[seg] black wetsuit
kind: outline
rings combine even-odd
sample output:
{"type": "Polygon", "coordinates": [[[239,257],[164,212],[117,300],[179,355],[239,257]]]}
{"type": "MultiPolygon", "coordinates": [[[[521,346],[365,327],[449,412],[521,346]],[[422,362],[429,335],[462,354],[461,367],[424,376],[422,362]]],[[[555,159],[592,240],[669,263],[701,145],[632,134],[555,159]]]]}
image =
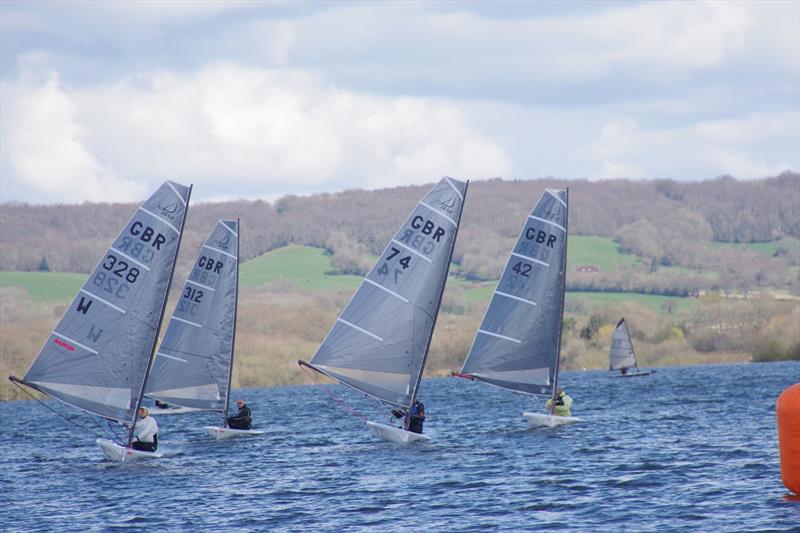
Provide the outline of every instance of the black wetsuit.
{"type": "Polygon", "coordinates": [[[157,434],[153,434],[153,442],[149,443],[136,440],[131,443],[131,448],[135,450],[151,452],[155,452],[157,450],[158,440],[157,434]]]}
{"type": "Polygon", "coordinates": [[[240,429],[247,430],[251,429],[252,418],[250,409],[245,405],[239,409],[236,415],[228,418],[228,427],[232,429],[240,429]]]}
{"type": "Polygon", "coordinates": [[[408,431],[421,434],[423,433],[423,426],[425,418],[425,412],[424,405],[421,401],[416,401],[408,413],[403,410],[392,410],[392,414],[397,418],[401,418],[408,417],[409,420],[408,431]]]}

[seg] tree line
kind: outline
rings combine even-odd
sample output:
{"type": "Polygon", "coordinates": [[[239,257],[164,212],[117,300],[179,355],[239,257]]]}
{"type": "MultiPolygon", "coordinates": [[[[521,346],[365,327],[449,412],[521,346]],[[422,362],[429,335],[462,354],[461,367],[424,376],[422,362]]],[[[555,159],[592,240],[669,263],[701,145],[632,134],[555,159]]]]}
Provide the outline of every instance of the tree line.
{"type": "MultiPolygon", "coordinates": [[[[712,249],[710,241],[745,243],[800,238],[800,173],[786,172],[778,176],[754,181],[739,181],[728,176],[699,182],[610,180],[602,181],[541,179],[531,180],[486,180],[471,183],[454,256],[455,272],[476,280],[496,279],[524,220],[545,188],[570,188],[570,234],[612,237],[623,251],[642,257],[645,267],[624,273],[569,274],[571,288],[606,290],[635,290],[665,294],[689,294],[703,289],[746,290],[763,286],[787,287],[798,291],[797,269],[800,263],[796,246],[779,247],[774,257],[733,248],[712,249]],[[685,275],[658,271],[669,266],[686,268],[685,275]]],[[[290,195],[271,203],[259,200],[193,204],[189,211],[178,269],[188,269],[198,248],[218,218],[241,218],[241,252],[243,261],[291,243],[327,248],[337,269],[349,273],[363,273],[371,264],[370,256],[379,255],[391,235],[430,185],[397,187],[372,191],[352,190],[301,197],[290,195]]],[[[0,210],[0,269],[28,271],[46,269],[57,271],[88,272],[134,210],[135,204],[32,205],[23,203],[5,203],[0,210]]]]}

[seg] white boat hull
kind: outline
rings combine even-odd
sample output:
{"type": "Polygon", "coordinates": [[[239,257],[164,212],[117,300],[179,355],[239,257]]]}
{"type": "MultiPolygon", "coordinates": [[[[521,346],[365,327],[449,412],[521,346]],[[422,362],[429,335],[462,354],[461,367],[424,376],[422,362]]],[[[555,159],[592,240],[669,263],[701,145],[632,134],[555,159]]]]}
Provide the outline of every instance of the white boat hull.
{"type": "Polygon", "coordinates": [[[107,459],[117,462],[125,462],[134,460],[160,458],[164,456],[162,452],[150,452],[132,449],[121,446],[111,441],[104,439],[97,439],[96,442],[107,459]]]}
{"type": "Polygon", "coordinates": [[[186,407],[164,408],[153,407],[148,409],[150,415],[157,415],[161,416],[165,415],[182,414],[193,412],[201,411],[201,409],[186,407]]]}
{"type": "Polygon", "coordinates": [[[523,415],[528,421],[532,427],[552,427],[569,424],[580,421],[581,420],[577,417],[568,416],[570,417],[552,415],[541,413],[524,412],[523,415]]]}
{"type": "Polygon", "coordinates": [[[637,372],[622,374],[617,374],[613,376],[616,377],[620,377],[624,378],[629,377],[637,377],[646,376],[651,374],[651,372],[647,371],[639,371],[641,372],[637,372]]]}
{"type": "Polygon", "coordinates": [[[380,439],[384,441],[401,443],[405,444],[413,442],[424,441],[429,441],[430,437],[426,435],[403,430],[403,429],[383,424],[370,421],[366,421],[367,424],[374,434],[380,439]]]}
{"type": "Polygon", "coordinates": [[[208,435],[216,440],[226,440],[235,437],[242,437],[263,435],[265,432],[262,430],[256,430],[252,429],[248,430],[237,429],[233,429],[225,427],[209,426],[204,426],[204,429],[208,435]]]}

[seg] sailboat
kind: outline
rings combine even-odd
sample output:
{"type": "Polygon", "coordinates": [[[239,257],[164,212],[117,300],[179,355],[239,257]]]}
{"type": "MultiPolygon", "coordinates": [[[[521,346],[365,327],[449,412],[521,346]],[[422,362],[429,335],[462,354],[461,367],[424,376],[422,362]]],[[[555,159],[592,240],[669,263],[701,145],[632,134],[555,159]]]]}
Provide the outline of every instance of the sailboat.
{"type": "MultiPolygon", "coordinates": [[[[455,376],[483,382],[520,393],[555,397],[558,384],[567,256],[568,190],[551,190],[547,189],[527,218],[505,267],[461,370],[455,376]]],[[[529,412],[522,414],[534,426],[552,426],[575,422],[579,418],[529,412]]]]}
{"type": "Polygon", "coordinates": [[[219,220],[201,247],[191,272],[184,286],[153,364],[145,390],[145,396],[180,407],[178,409],[217,411],[222,415],[222,426],[205,426],[204,430],[212,437],[219,440],[237,436],[261,435],[264,431],[231,429],[227,427],[237,314],[239,262],[239,224],[238,220],[219,220]]]}
{"type": "Polygon", "coordinates": [[[101,438],[96,441],[107,458],[116,461],[161,457],[162,453],[135,450],[131,448],[136,420],[161,323],[182,235],[191,189],[168,180],[140,207],[104,254],[91,275],[81,288],[23,378],[9,377],[12,381],[31,388],[59,400],[72,407],[111,422],[128,425],[127,437],[116,442],[101,438]]]}
{"type": "MultiPolygon", "coordinates": [[[[300,365],[312,369],[379,401],[382,405],[408,413],[416,400],[452,257],[468,183],[445,177],[419,202],[394,236],[324,339],[310,362],[299,361],[300,365]]],[[[367,420],[368,427],[381,440],[404,443],[429,440],[427,435],[408,431],[409,416],[401,428],[367,420]]]]}
{"type": "Polygon", "coordinates": [[[650,371],[641,371],[638,366],[636,359],[631,337],[625,320],[623,317],[618,323],[613,334],[611,347],[609,355],[609,370],[621,370],[620,374],[615,374],[614,377],[636,377],[649,375],[650,371]],[[632,373],[631,368],[635,369],[632,373]]]}

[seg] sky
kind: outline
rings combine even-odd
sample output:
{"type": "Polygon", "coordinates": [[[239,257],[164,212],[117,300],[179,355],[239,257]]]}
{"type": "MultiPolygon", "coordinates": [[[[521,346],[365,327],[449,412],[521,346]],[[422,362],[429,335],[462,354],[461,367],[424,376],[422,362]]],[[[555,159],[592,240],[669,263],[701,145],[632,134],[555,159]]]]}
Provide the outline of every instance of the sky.
{"type": "Polygon", "coordinates": [[[157,2],[0,2],[0,202],[61,203],[138,200],[166,179],[194,185],[193,200],[216,201],[240,198],[274,200],[284,195],[430,183],[445,175],[463,179],[546,177],[599,180],[612,178],[698,180],[730,175],[740,179],[757,179],[800,169],[800,1],[714,1],[364,2],[241,1],[199,2],[161,0],[157,2]]]}

